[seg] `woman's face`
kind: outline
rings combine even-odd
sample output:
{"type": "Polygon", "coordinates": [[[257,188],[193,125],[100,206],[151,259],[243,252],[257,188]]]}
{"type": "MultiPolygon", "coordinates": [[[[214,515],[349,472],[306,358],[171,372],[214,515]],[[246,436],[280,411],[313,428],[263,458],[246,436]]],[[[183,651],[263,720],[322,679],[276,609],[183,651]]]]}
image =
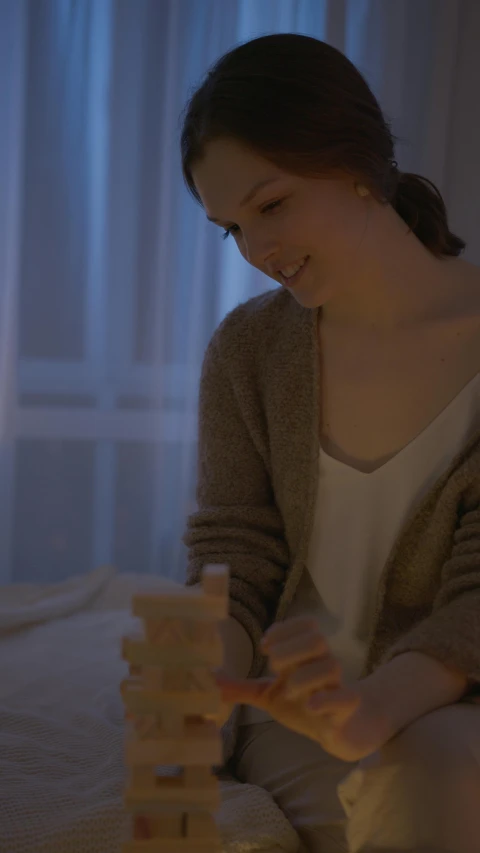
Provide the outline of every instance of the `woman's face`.
{"type": "Polygon", "coordinates": [[[358,274],[361,261],[361,244],[366,232],[370,197],[360,198],[356,192],[354,178],[343,175],[319,179],[298,177],[283,171],[234,140],[222,139],[209,143],[204,158],[192,169],[194,180],[208,218],[219,220],[217,224],[235,240],[241,254],[250,264],[289,289],[298,302],[305,307],[314,308],[326,303],[358,274]],[[298,280],[288,285],[279,271],[305,258],[309,259],[298,280]],[[245,202],[245,198],[258,182],[274,180],[257,191],[256,195],[245,202]]]}

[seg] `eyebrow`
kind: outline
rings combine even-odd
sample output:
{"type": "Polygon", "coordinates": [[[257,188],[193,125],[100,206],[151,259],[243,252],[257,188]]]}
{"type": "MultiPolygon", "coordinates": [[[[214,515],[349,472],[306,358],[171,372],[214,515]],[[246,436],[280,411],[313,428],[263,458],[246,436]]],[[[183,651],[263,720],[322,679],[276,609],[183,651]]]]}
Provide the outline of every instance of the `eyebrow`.
{"type": "MultiPolygon", "coordinates": [[[[253,199],[262,188],[272,183],[279,181],[281,177],[276,177],[274,178],[264,179],[253,186],[244,198],[240,203],[240,208],[244,207],[253,199]]],[[[219,220],[213,217],[206,216],[208,220],[215,223],[219,223],[219,220]]]]}

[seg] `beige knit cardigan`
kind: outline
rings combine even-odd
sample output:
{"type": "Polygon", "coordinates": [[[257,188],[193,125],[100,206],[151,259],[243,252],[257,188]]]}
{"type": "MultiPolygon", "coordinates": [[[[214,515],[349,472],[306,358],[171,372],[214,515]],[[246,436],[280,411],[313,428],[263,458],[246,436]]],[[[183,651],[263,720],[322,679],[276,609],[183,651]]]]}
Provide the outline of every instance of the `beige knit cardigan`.
{"type": "MultiPolygon", "coordinates": [[[[230,312],[214,333],[205,354],[200,382],[197,511],[188,517],[184,542],[189,549],[186,585],[198,584],[202,567],[207,563],[226,563],[230,568],[230,614],[242,624],[253,642],[254,656],[249,677],[259,677],[266,662],[259,649],[259,642],[268,625],[284,618],[305,566],[318,483],[319,459],[319,358],[316,328],[318,311],[301,307],[286,290],[273,290],[247,301],[230,312]]],[[[480,432],[475,433],[406,521],[391,551],[380,578],[363,677],[402,652],[417,650],[459,668],[474,681],[480,681],[480,432]]],[[[225,763],[233,756],[238,728],[238,706],[223,729],[225,763]]]]}

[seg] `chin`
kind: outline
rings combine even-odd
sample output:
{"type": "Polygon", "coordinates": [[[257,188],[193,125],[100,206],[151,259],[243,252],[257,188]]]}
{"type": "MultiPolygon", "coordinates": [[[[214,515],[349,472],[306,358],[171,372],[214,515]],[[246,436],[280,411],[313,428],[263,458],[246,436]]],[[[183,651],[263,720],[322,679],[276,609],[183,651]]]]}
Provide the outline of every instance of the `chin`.
{"type": "Polygon", "coordinates": [[[289,294],[303,307],[313,310],[323,306],[326,301],[325,297],[317,293],[301,293],[300,291],[296,292],[292,289],[289,294]]]}

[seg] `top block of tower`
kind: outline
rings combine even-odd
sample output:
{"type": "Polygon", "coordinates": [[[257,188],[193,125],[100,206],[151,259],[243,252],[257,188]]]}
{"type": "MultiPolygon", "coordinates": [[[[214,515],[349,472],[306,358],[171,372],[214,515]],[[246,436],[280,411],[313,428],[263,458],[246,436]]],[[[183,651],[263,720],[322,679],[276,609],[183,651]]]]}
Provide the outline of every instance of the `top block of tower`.
{"type": "Polygon", "coordinates": [[[178,618],[197,621],[210,621],[223,620],[228,617],[228,567],[223,565],[206,565],[203,570],[201,585],[182,588],[175,592],[159,593],[140,593],[133,596],[132,603],[132,609],[133,615],[146,620],[168,619],[178,618]]]}

